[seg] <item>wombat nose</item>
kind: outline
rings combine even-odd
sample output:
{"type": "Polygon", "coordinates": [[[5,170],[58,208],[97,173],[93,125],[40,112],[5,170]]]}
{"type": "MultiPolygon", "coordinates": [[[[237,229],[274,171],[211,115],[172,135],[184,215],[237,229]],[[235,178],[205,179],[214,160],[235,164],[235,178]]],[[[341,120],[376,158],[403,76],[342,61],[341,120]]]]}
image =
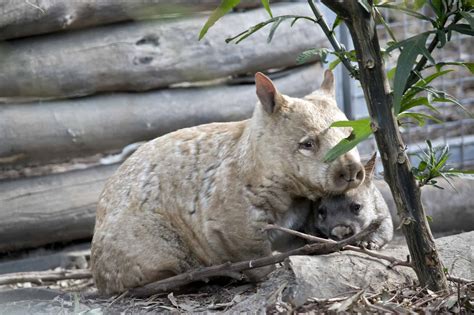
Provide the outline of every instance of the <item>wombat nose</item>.
{"type": "Polygon", "coordinates": [[[353,229],[349,226],[345,225],[338,225],[331,230],[330,237],[335,240],[342,240],[349,237],[353,235],[354,233],[353,229]]]}
{"type": "Polygon", "coordinates": [[[365,174],[364,169],[360,163],[354,163],[348,164],[343,166],[336,175],[336,182],[341,186],[347,186],[348,189],[358,187],[364,179],[365,174]]]}

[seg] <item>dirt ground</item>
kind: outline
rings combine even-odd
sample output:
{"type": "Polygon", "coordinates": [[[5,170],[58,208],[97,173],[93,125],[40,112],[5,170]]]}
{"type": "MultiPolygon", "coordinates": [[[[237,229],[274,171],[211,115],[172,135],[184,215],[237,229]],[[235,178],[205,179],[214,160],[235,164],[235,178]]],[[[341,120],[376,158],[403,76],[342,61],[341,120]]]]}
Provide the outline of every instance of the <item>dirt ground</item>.
{"type": "MultiPolygon", "coordinates": [[[[313,281],[312,275],[303,273],[295,268],[295,262],[307,261],[311,264],[307,266],[319,274],[317,259],[333,259],[329,256],[344,258],[342,253],[335,253],[328,256],[302,256],[298,259],[291,259],[282,264],[263,282],[255,284],[221,278],[207,283],[195,283],[186,288],[152,296],[142,299],[130,297],[124,294],[110,297],[102,297],[97,295],[92,279],[70,280],[63,280],[52,282],[26,282],[0,286],[0,314],[143,314],[166,313],[234,313],[238,312],[263,313],[338,313],[343,312],[370,313],[449,312],[465,314],[471,314],[474,309],[474,283],[450,282],[450,292],[434,292],[417,286],[416,281],[403,282],[403,286],[390,284],[390,278],[384,278],[387,284],[365,285],[349,280],[343,293],[323,298],[312,297],[310,292],[301,291],[302,282],[313,281]]],[[[403,247],[404,239],[399,235],[385,252],[391,252],[403,247]]],[[[463,243],[464,248],[472,247],[461,238],[445,237],[456,243],[463,243]]],[[[357,273],[357,255],[348,260],[354,264],[352,273],[357,273]]],[[[455,256],[449,248],[441,252],[447,257],[455,256]]],[[[447,262],[452,270],[459,257],[447,262]]],[[[460,235],[469,235],[468,241],[474,237],[474,233],[465,233],[460,235]]],[[[461,259],[468,259],[472,270],[472,257],[467,256],[461,259]]],[[[347,260],[344,266],[335,267],[343,269],[347,267],[347,260]]],[[[368,275],[360,275],[370,282],[368,275]]],[[[372,266],[369,261],[362,261],[368,266],[372,266]]],[[[468,269],[465,274],[473,274],[468,269]]],[[[324,269],[321,276],[331,278],[324,275],[324,269]]]]}

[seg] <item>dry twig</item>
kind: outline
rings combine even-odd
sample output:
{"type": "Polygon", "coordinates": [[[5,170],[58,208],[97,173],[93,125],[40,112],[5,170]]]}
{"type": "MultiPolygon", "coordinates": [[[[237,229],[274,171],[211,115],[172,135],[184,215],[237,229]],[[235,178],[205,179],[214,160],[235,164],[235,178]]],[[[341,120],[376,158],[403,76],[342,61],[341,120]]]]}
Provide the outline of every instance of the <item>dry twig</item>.
{"type": "Polygon", "coordinates": [[[349,244],[362,239],[376,230],[381,225],[381,220],[376,220],[361,232],[351,237],[339,242],[329,243],[319,243],[309,244],[299,248],[275,255],[260,258],[252,260],[233,263],[228,263],[207,267],[177,275],[172,277],[148,284],[142,287],[135,288],[128,291],[129,295],[137,297],[142,297],[178,288],[190,283],[198,281],[207,281],[211,278],[215,277],[226,276],[247,270],[275,264],[283,261],[290,256],[297,255],[322,255],[338,251],[349,244]]]}
{"type": "MultiPolygon", "coordinates": [[[[400,266],[413,267],[409,261],[403,261],[391,256],[385,255],[375,251],[351,245],[346,245],[340,250],[349,250],[358,252],[363,253],[369,256],[380,259],[390,262],[389,268],[396,266],[400,266]]],[[[326,239],[307,234],[289,229],[274,225],[267,225],[266,229],[273,229],[282,231],[287,233],[293,235],[300,237],[313,242],[317,242],[329,244],[336,244],[337,242],[331,239],[326,239]]]]}

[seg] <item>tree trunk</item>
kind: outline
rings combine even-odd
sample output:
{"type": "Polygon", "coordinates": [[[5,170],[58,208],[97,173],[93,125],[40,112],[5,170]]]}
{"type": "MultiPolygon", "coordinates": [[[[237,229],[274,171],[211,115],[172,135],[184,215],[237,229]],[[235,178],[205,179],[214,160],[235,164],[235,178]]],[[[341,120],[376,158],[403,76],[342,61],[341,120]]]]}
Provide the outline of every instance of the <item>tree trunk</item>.
{"type": "MultiPolygon", "coordinates": [[[[267,40],[269,28],[252,36],[238,45],[225,43],[225,39],[260,22],[269,18],[264,8],[243,13],[228,14],[219,21],[219,27],[212,28],[202,41],[197,40],[200,28],[204,25],[206,18],[202,17],[168,21],[148,21],[132,23],[124,23],[97,28],[10,41],[1,47],[0,70],[0,97],[62,98],[81,96],[110,91],[143,91],[166,87],[176,83],[208,80],[274,68],[281,68],[295,65],[298,54],[307,49],[326,44],[325,35],[316,28],[308,28],[308,21],[298,21],[292,28],[289,21],[283,22],[276,32],[272,42],[268,45],[267,40]]],[[[294,3],[276,7],[273,11],[275,15],[288,13],[295,14],[307,14],[307,7],[303,4],[294,3]]]]}
{"type": "Polygon", "coordinates": [[[421,286],[425,286],[434,291],[447,290],[447,283],[442,264],[439,258],[420,198],[420,190],[414,177],[411,172],[411,168],[392,108],[392,98],[381,55],[374,19],[356,0],[347,0],[341,1],[323,0],[323,3],[344,19],[350,31],[356,51],[360,75],[360,80],[365,96],[372,122],[371,124],[382,159],[385,179],[389,185],[395,200],[410,253],[421,286]]]}

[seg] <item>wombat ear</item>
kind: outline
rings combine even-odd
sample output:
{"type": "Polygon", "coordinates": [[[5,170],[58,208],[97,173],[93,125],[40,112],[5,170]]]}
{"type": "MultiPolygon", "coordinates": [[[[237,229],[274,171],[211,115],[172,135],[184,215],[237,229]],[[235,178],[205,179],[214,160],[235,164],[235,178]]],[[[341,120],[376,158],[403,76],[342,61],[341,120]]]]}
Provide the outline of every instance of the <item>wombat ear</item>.
{"type": "Polygon", "coordinates": [[[271,80],[261,72],[257,72],[255,76],[256,89],[256,93],[263,107],[267,113],[271,114],[276,111],[277,104],[280,97],[280,93],[279,93],[271,80]]]}
{"type": "Polygon", "coordinates": [[[324,77],[323,81],[321,85],[320,90],[334,97],[335,95],[334,76],[331,70],[325,70],[324,77]]]}
{"type": "Polygon", "coordinates": [[[366,174],[365,175],[365,181],[370,181],[373,177],[375,168],[377,152],[375,152],[372,156],[367,162],[364,167],[365,169],[366,174]]]}

